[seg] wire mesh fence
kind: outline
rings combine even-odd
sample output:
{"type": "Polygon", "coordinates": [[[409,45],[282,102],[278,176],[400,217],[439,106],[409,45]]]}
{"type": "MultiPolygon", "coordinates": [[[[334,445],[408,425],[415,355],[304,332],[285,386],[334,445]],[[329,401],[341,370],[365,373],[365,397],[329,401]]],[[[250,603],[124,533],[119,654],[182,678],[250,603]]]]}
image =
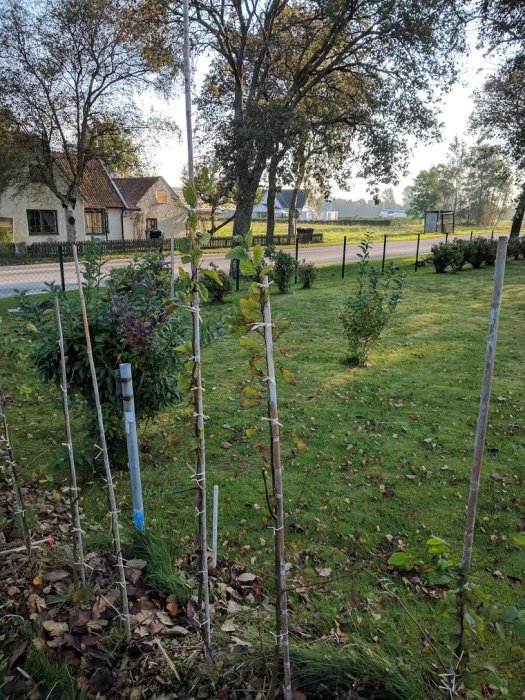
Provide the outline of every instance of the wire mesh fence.
{"type": "MultiPolygon", "coordinates": [[[[50,285],[56,284],[66,291],[76,288],[76,281],[71,244],[41,243],[28,246],[9,243],[0,243],[0,298],[12,297],[23,291],[29,293],[42,293],[48,291],[50,285]]],[[[343,279],[348,265],[358,260],[359,243],[342,234],[340,242],[328,244],[323,242],[322,236],[309,229],[306,234],[301,233],[290,244],[285,236],[274,237],[273,244],[291,254],[297,263],[304,261],[319,266],[339,266],[343,279]]],[[[415,258],[415,269],[429,255],[433,244],[453,239],[453,234],[432,235],[420,234],[415,238],[404,240],[386,234],[373,243],[370,257],[383,267],[388,259],[415,258]]],[[[155,254],[162,258],[167,267],[171,268],[171,242],[168,238],[158,240],[101,242],[101,254],[107,259],[103,267],[106,272],[126,266],[136,255],[155,254]]],[[[242,277],[226,256],[232,244],[232,238],[216,237],[208,244],[202,263],[206,267],[212,264],[234,276],[234,289],[244,289],[250,281],[242,277]]],[[[256,236],[253,244],[266,246],[267,241],[265,236],[256,236]]],[[[175,270],[181,265],[175,242],[174,261],[175,270]]],[[[80,259],[86,244],[80,241],[77,245],[80,259]]],[[[482,237],[502,235],[493,232],[482,237]]]]}

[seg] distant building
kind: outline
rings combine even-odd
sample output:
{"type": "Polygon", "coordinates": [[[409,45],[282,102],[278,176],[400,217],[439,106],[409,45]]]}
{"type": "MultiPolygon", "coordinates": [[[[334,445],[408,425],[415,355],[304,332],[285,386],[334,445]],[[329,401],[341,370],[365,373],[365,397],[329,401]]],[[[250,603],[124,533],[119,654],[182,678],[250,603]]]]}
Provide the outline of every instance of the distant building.
{"type": "Polygon", "coordinates": [[[379,215],[382,217],[400,218],[404,218],[408,217],[406,212],[402,210],[392,209],[388,209],[380,211],[379,215]]]}
{"type": "Polygon", "coordinates": [[[321,215],[321,219],[324,221],[333,221],[338,220],[339,216],[339,212],[336,210],[331,209],[333,210],[328,210],[322,211],[321,215]]]}

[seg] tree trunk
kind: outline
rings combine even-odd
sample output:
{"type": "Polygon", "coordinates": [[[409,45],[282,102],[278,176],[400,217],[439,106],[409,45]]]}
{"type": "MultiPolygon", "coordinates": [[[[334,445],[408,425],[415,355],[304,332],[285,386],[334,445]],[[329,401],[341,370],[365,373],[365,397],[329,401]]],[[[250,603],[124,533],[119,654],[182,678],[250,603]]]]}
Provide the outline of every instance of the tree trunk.
{"type": "Polygon", "coordinates": [[[75,201],[68,200],[65,210],[67,239],[68,243],[76,243],[76,224],[74,214],[75,201]]]}
{"type": "Polygon", "coordinates": [[[279,160],[274,154],[270,162],[268,174],[267,212],[267,245],[272,245],[274,240],[275,224],[275,203],[277,191],[277,168],[279,160]]]}
{"type": "Polygon", "coordinates": [[[296,183],[293,188],[290,203],[288,218],[288,230],[287,243],[290,244],[295,240],[296,234],[297,210],[296,208],[299,188],[298,188],[296,183]]]}
{"type": "Polygon", "coordinates": [[[518,194],[516,209],[512,221],[511,229],[510,233],[510,237],[518,237],[520,233],[523,220],[525,213],[525,183],[523,183],[521,191],[519,195],[518,194]]]}
{"type": "Polygon", "coordinates": [[[249,178],[244,179],[238,178],[237,186],[236,207],[233,230],[233,235],[245,237],[250,229],[253,209],[259,183],[262,172],[262,167],[256,175],[253,171],[249,174],[249,178]]]}
{"type": "Polygon", "coordinates": [[[296,234],[297,210],[297,200],[299,191],[303,183],[306,169],[306,159],[304,149],[299,158],[299,163],[291,198],[288,219],[288,232],[287,243],[290,244],[295,240],[296,234]]]}

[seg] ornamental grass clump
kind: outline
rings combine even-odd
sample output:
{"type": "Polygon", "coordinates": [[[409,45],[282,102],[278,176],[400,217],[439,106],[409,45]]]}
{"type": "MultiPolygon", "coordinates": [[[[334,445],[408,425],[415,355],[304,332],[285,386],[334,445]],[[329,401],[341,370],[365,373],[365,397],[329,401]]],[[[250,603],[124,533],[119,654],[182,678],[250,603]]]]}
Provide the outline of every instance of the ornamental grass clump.
{"type": "Polygon", "coordinates": [[[298,275],[299,281],[303,289],[308,289],[312,287],[315,280],[317,276],[317,269],[314,264],[303,260],[298,266],[298,275]]]}
{"type": "Polygon", "coordinates": [[[370,264],[371,237],[368,233],[366,237],[359,245],[361,253],[357,255],[360,259],[359,266],[357,291],[348,297],[339,311],[339,316],[341,320],[348,343],[347,363],[352,366],[362,366],[365,362],[372,347],[379,339],[381,334],[395,312],[400,299],[405,277],[397,275],[398,269],[394,262],[383,272],[377,267],[370,264]]]}

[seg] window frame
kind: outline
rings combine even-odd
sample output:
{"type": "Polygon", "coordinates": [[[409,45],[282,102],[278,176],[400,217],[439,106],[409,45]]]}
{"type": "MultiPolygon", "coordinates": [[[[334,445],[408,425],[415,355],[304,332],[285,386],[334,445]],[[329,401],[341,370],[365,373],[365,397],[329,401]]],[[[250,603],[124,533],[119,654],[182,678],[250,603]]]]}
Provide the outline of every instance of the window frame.
{"type": "Polygon", "coordinates": [[[145,226],[146,230],[158,230],[158,219],[156,218],[146,218],[145,226]],[[148,221],[149,223],[154,222],[154,226],[148,225],[148,221]]]}
{"type": "Polygon", "coordinates": [[[84,211],[84,228],[86,236],[103,236],[107,237],[109,230],[108,219],[108,215],[107,210],[101,209],[90,208],[86,208],[84,211]],[[87,215],[91,216],[97,214],[100,218],[100,230],[91,230],[95,227],[88,227],[87,222],[87,215]]]}
{"type": "Polygon", "coordinates": [[[58,226],[57,210],[39,209],[26,209],[26,213],[28,226],[28,236],[57,236],[60,234],[58,226]],[[54,227],[54,231],[44,231],[45,224],[44,215],[52,215],[54,227]],[[35,228],[35,221],[32,222],[32,218],[36,215],[38,216],[39,231],[31,230],[35,228]]]}

